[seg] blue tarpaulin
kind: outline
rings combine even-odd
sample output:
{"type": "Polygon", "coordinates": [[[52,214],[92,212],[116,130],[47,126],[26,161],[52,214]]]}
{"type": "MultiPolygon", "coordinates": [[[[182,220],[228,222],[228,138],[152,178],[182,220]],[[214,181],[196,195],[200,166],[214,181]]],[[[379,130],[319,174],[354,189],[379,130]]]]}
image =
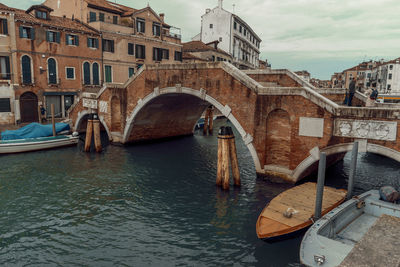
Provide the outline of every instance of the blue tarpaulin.
{"type": "MultiPolygon", "coordinates": [[[[1,140],[10,140],[23,139],[43,137],[51,136],[53,135],[52,124],[43,125],[38,123],[31,123],[17,130],[7,130],[3,132],[1,132],[1,140]]],[[[55,125],[57,133],[69,130],[70,128],[69,124],[65,123],[56,123],[55,125]]]]}

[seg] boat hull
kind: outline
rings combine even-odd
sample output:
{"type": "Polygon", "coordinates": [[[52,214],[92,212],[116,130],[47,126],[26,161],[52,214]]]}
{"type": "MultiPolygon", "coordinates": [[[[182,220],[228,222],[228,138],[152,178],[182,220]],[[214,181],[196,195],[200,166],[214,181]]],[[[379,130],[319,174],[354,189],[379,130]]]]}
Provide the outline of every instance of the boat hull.
{"type": "Polygon", "coordinates": [[[4,154],[19,153],[51,149],[55,148],[68,146],[72,146],[77,144],[79,140],[79,136],[73,136],[67,135],[69,136],[58,136],[55,138],[37,138],[37,140],[28,140],[24,139],[20,140],[16,140],[12,142],[4,142],[0,143],[0,154],[4,154]]]}

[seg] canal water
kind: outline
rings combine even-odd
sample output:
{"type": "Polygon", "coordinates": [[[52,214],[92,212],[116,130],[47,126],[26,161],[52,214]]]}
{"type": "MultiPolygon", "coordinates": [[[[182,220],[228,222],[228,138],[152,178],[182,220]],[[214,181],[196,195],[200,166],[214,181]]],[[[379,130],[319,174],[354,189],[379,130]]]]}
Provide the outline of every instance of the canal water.
{"type": "MultiPolygon", "coordinates": [[[[256,176],[252,158],[241,140],[237,139],[238,155],[243,187],[224,192],[215,186],[217,154],[217,140],[215,135],[206,137],[197,132],[194,136],[181,138],[164,142],[125,147],[109,145],[102,154],[87,154],[82,152],[82,146],[16,155],[0,156],[0,266],[250,266],[299,266],[299,248],[301,236],[288,240],[271,244],[258,240],[255,231],[255,225],[258,215],[269,200],[290,186],[285,184],[274,184],[256,176]]],[[[399,163],[376,155],[362,153],[359,158],[356,188],[358,193],[385,184],[399,185],[399,163]]],[[[346,188],[350,159],[348,154],[344,160],[327,170],[327,184],[346,188]]],[[[216,127],[227,123],[223,120],[217,122],[216,127]]]]}

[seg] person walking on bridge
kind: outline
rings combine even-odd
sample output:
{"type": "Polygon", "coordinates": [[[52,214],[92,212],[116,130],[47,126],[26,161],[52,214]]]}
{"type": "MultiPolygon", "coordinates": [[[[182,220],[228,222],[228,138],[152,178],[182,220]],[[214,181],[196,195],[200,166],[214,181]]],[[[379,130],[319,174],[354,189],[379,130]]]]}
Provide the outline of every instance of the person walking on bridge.
{"type": "Polygon", "coordinates": [[[349,88],[348,93],[349,91],[347,105],[350,106],[352,106],[352,100],[354,96],[356,88],[356,81],[355,76],[351,81],[349,85],[349,88]]]}

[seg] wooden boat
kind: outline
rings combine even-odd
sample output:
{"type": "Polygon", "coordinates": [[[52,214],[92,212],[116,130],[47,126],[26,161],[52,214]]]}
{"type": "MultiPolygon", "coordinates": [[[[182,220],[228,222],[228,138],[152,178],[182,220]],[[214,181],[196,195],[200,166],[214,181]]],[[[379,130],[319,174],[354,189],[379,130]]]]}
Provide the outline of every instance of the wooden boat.
{"type": "Polygon", "coordinates": [[[79,140],[79,136],[75,135],[59,135],[57,136],[45,137],[31,138],[27,139],[9,140],[4,140],[0,141],[0,154],[15,153],[34,151],[48,149],[56,148],[66,146],[76,145],[79,140]]]}
{"type": "Polygon", "coordinates": [[[400,205],[387,202],[380,200],[379,190],[372,190],[353,198],[347,201],[328,213],[315,223],[306,233],[303,238],[300,249],[300,260],[302,264],[309,266],[378,266],[398,266],[399,262],[399,252],[398,241],[400,229],[400,205]],[[372,259],[380,262],[368,262],[372,259]]]}
{"type": "MultiPolygon", "coordinates": [[[[316,193],[317,187],[316,183],[308,182],[290,189],[280,194],[269,202],[260,215],[256,224],[256,230],[258,238],[270,241],[277,239],[284,238],[304,229],[313,224],[313,216],[315,208],[316,193]]],[[[332,188],[324,186],[324,190],[322,208],[322,214],[325,214],[342,203],[345,199],[346,195],[346,190],[332,188]]]]}

